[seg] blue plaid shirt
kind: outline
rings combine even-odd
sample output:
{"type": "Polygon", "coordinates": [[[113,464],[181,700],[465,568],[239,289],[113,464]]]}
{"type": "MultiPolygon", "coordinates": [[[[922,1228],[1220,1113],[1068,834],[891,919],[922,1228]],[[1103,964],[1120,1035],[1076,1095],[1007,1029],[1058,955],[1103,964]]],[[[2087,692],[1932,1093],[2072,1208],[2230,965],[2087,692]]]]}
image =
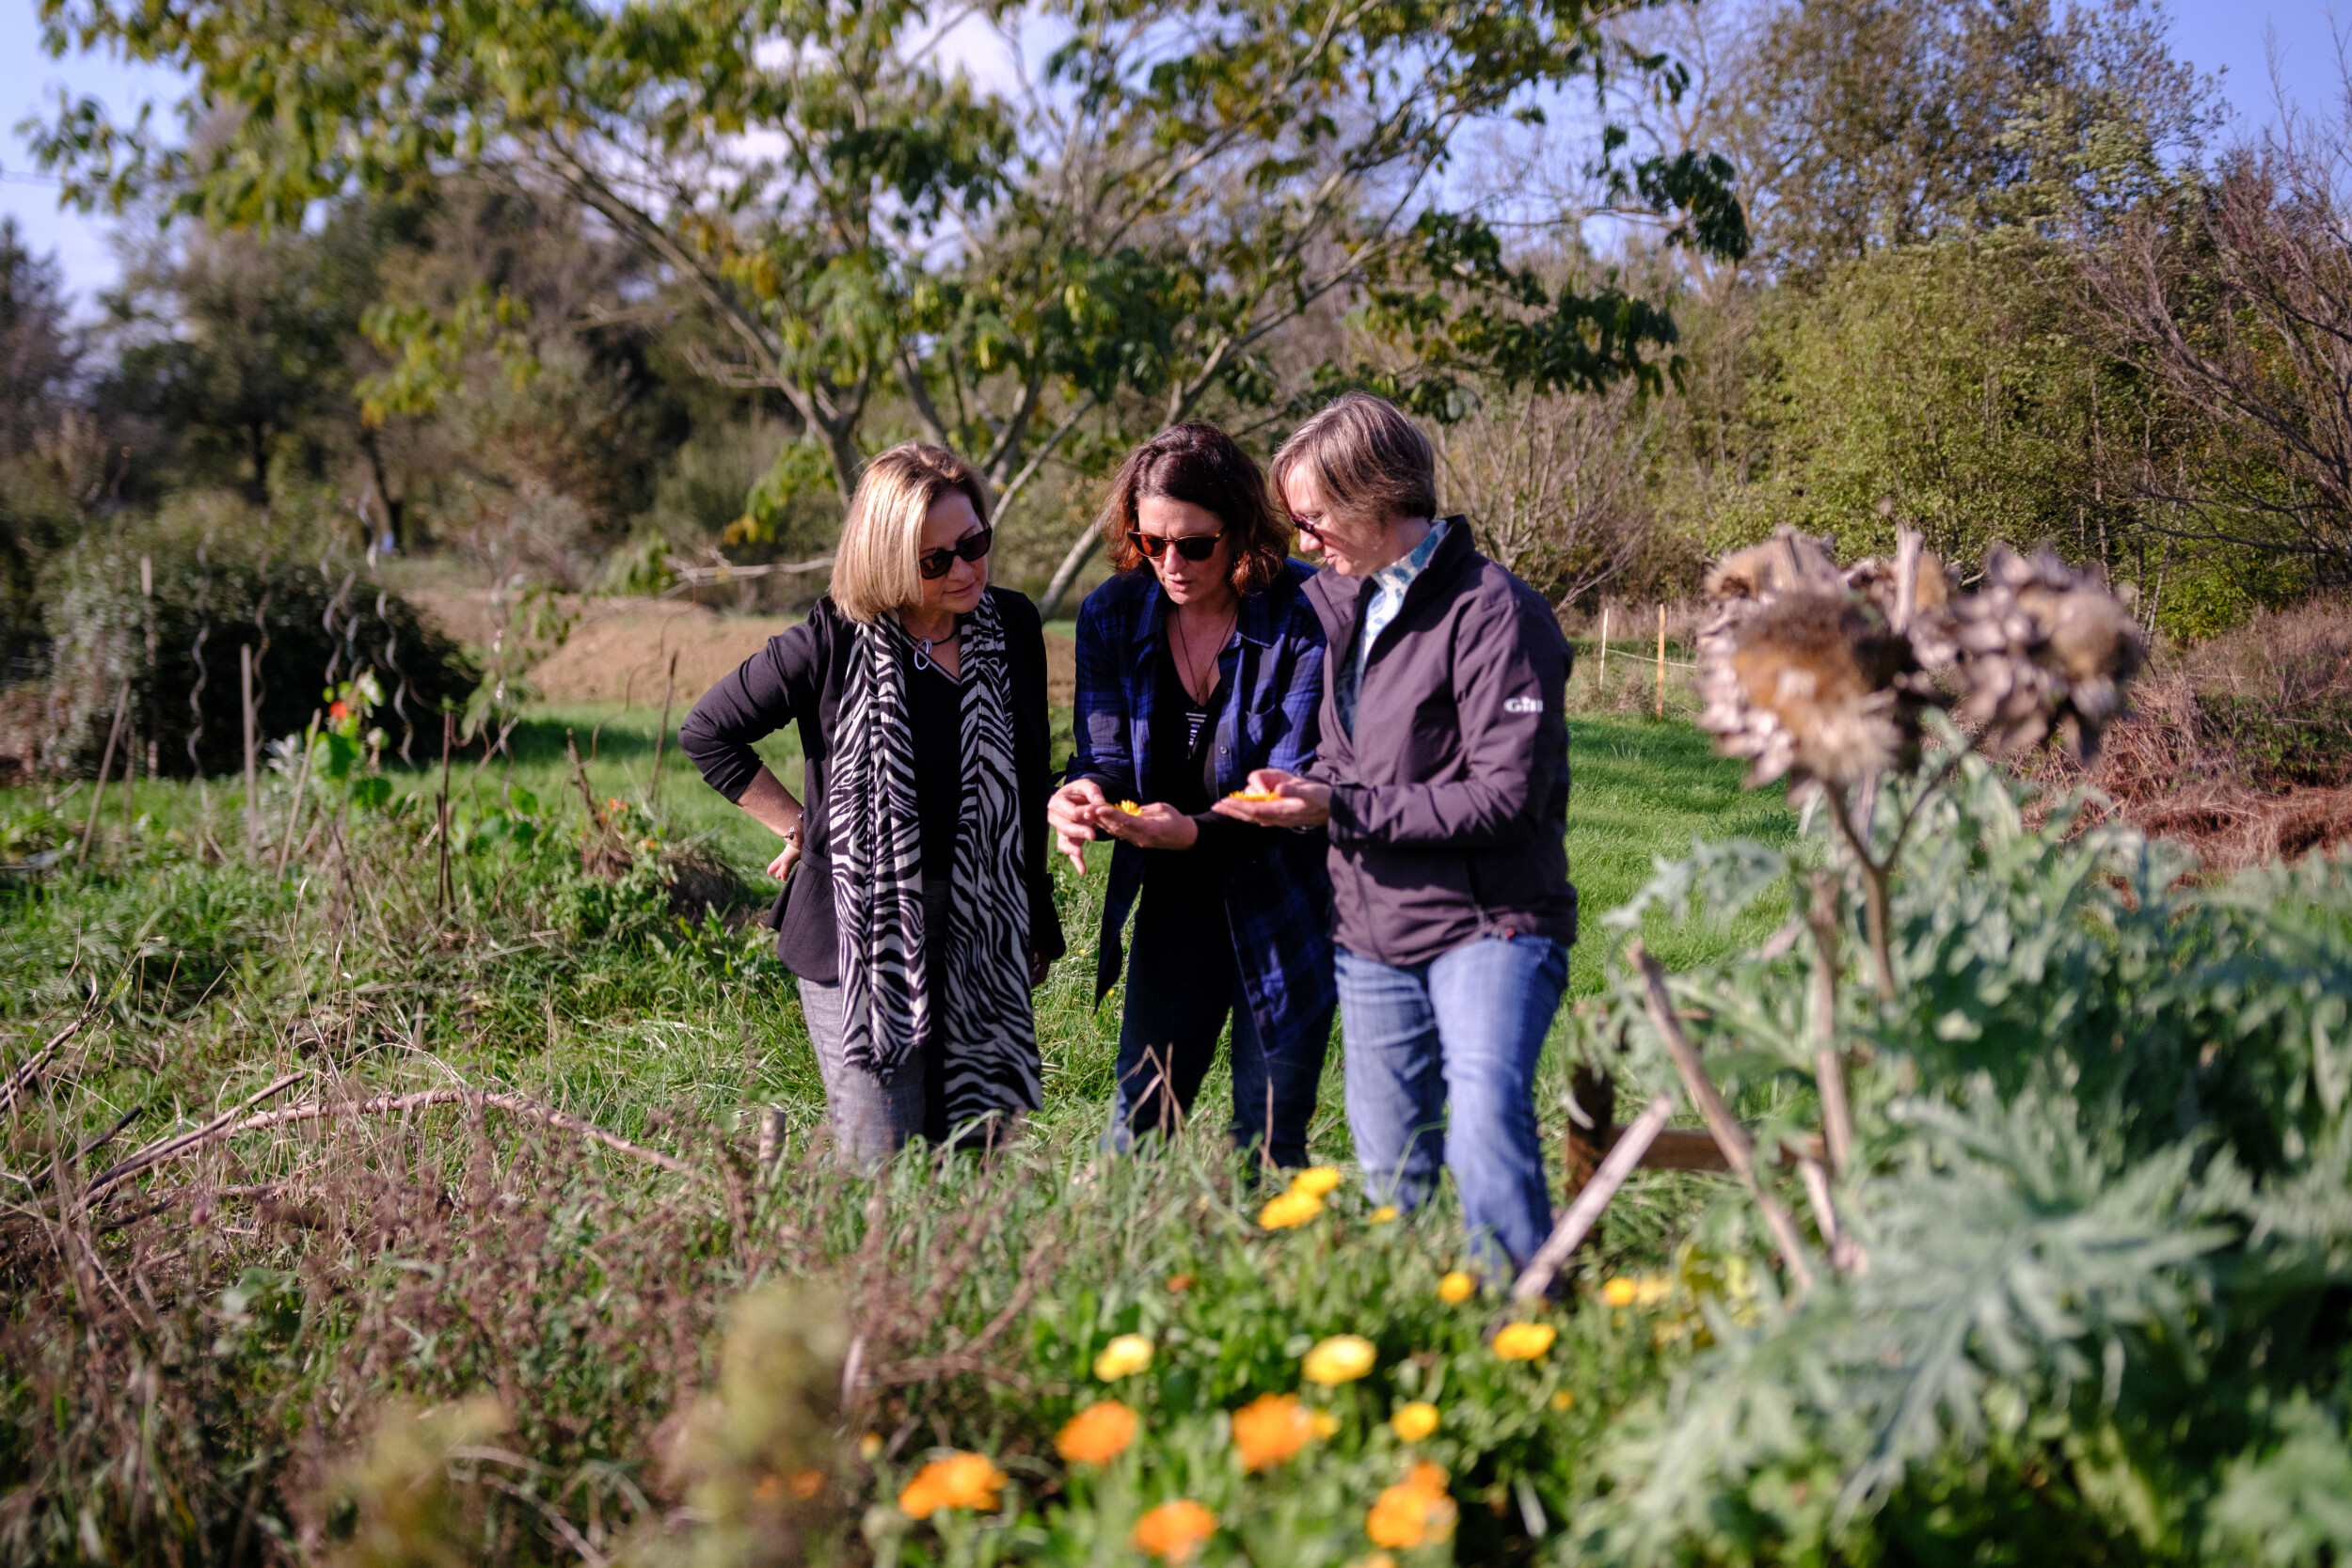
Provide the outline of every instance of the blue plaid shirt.
{"type": "MultiPolygon", "coordinates": [[[[1336,1002],[1326,835],[1258,829],[1246,848],[1226,855],[1225,895],[1239,974],[1261,1039],[1270,1053],[1287,1049],[1327,1017],[1336,1002]]],[[[1249,771],[1268,767],[1302,773],[1315,756],[1325,647],[1322,625],[1300,588],[1313,570],[1294,560],[1281,580],[1240,603],[1233,634],[1219,657],[1220,680],[1228,695],[1217,715],[1213,770],[1216,795],[1245,788],[1249,771]]],[[[1110,799],[1143,800],[1165,598],[1149,567],[1115,576],[1087,597],[1076,628],[1075,754],[1068,779],[1094,779],[1110,799]]],[[[1122,843],[1114,849],[1098,947],[1097,1005],[1121,972],[1120,936],[1141,887],[1150,850],[1122,843]]]]}

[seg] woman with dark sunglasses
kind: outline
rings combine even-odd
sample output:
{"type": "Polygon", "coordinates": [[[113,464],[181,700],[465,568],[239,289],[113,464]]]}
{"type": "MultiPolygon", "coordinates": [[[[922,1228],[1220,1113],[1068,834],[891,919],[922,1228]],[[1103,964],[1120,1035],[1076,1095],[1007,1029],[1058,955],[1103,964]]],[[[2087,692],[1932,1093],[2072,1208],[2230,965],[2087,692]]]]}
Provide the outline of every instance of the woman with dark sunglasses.
{"type": "Polygon", "coordinates": [[[1231,1016],[1234,1143],[1288,1168],[1303,1164],[1335,1005],[1329,890],[1323,837],[1237,823],[1210,808],[1273,758],[1312,758],[1322,686],[1323,629],[1300,590],[1311,570],[1287,556],[1293,534],[1274,507],[1259,467],[1221,430],[1193,422],[1168,429],[1133,451],[1113,482],[1099,524],[1119,573],[1087,598],[1077,623],[1076,759],[1047,808],[1060,850],[1084,873],[1084,846],[1101,833],[1115,840],[1098,946],[1097,1004],[1120,976],[1120,930],[1135,911],[1109,1146],[1124,1150],[1138,1132],[1168,1130],[1190,1109],[1231,1016]]]}
{"type": "Polygon", "coordinates": [[[785,839],[769,873],[787,881],[771,917],[781,960],[796,975],[838,1147],[854,1164],[872,1167],[917,1133],[938,1142],[982,1137],[1004,1117],[1040,1105],[1041,1067],[1028,992],[1064,949],[1048,870],[1044,803],[1052,785],[1042,632],[1037,610],[1023,594],[988,586],[986,492],[976,470],[946,450],[911,443],[877,455],[862,477],[843,527],[828,596],[696,704],[679,741],[714,787],[785,839]],[[797,723],[806,762],[805,807],[759,762],[752,742],[797,723]]]}

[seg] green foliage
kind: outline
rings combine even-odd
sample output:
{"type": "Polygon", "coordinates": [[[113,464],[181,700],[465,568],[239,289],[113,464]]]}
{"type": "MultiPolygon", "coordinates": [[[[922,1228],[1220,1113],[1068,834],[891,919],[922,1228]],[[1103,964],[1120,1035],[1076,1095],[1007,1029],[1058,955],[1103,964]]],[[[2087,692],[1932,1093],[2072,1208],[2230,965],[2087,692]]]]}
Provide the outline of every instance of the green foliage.
{"type": "Polygon", "coordinates": [[[227,773],[242,768],[243,722],[239,649],[255,648],[256,735],[266,736],[308,730],[310,715],[332,700],[321,689],[367,673],[386,695],[389,745],[405,754],[437,742],[435,714],[458,704],[473,685],[473,673],[453,644],[405,601],[349,567],[298,564],[284,542],[274,559],[261,518],[230,498],[183,505],[156,526],[87,534],[49,563],[44,610],[51,645],[52,718],[40,752],[48,768],[96,771],[123,683],[131,689],[125,733],[145,767],[150,744],[161,771],[227,773]],[[155,593],[142,594],[141,560],[148,562],[155,593]]]}

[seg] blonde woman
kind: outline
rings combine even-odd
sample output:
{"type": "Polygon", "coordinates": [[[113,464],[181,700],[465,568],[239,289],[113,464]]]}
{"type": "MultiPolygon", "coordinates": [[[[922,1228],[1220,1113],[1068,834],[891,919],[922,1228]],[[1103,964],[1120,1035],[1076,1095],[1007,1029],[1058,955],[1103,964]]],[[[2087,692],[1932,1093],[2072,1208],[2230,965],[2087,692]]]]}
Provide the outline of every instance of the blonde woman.
{"type": "Polygon", "coordinates": [[[1051,787],[1043,641],[1037,610],[1020,594],[989,587],[986,491],[973,467],[946,451],[910,442],[869,463],[848,509],[828,596],[701,699],[681,727],[680,743],[712,786],[785,841],[769,873],[787,881],[771,915],[780,960],[796,974],[838,1146],[852,1162],[870,1168],[918,1133],[939,1143],[987,1132],[1000,1117],[1040,1105],[1040,1061],[1028,992],[1063,948],[1046,863],[1045,799],[1051,787]],[[804,806],[756,757],[753,741],[797,724],[806,763],[804,806]]]}

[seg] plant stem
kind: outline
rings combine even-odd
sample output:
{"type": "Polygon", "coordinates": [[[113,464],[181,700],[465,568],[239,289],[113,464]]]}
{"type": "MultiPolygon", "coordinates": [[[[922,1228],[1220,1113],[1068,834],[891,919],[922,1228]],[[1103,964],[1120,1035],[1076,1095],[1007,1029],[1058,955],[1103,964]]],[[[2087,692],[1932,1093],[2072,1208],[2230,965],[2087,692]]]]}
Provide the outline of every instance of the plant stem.
{"type": "Polygon", "coordinates": [[[1812,875],[1812,906],[1807,919],[1818,949],[1813,980],[1811,1030],[1817,1085],[1820,1101],[1825,1154],[1830,1177],[1841,1180],[1849,1167],[1852,1144],[1852,1126],[1841,1056],[1836,1045],[1837,952],[1840,919],[1838,888],[1835,877],[1819,870],[1812,875]]]}
{"type": "Polygon", "coordinates": [[[1809,1291],[1815,1281],[1791,1215],[1774,1196],[1765,1190],[1756,1173],[1752,1141],[1734,1119],[1706,1072],[1700,1055],[1674,1014],[1662,968],[1637,942],[1630,954],[1645,977],[1649,1016],[1672,1057],[1688,1094],[1709,1128],[1730,1166],[1758,1208],[1799,1292],[1809,1291]]]}
{"type": "Polygon", "coordinates": [[[1655,1096],[1639,1117],[1623,1133],[1510,1290],[1511,1298],[1520,1302],[1539,1299],[1548,1291],[1559,1269],[1592,1228],[1621,1184],[1634,1169],[1664,1126],[1673,1107],[1669,1096],[1655,1096]]]}

